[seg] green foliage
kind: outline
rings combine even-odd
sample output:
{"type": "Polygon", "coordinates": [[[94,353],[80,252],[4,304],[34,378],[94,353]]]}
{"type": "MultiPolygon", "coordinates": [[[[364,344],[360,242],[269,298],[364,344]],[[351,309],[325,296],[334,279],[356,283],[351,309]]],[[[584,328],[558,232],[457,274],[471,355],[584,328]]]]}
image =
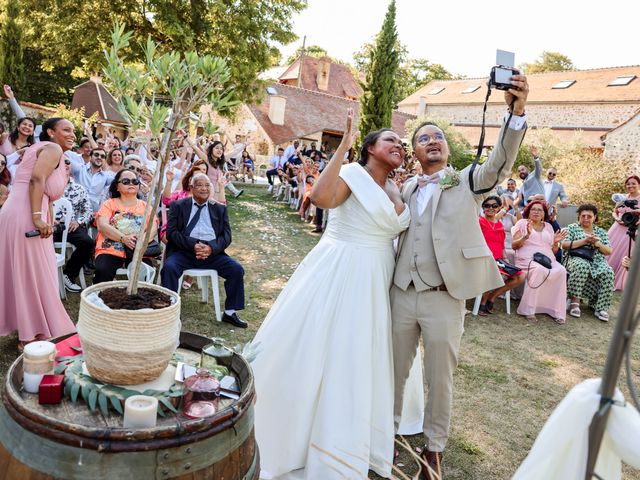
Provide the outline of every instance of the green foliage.
{"type": "Polygon", "coordinates": [[[399,66],[399,54],[396,48],[397,42],[397,32],[395,22],[396,11],[395,0],[391,0],[382,28],[377,38],[375,47],[370,56],[370,67],[366,77],[366,83],[362,85],[364,92],[360,99],[361,109],[359,131],[364,134],[383,128],[391,127],[392,112],[395,104],[393,93],[396,88],[396,77],[399,66]]]}
{"type": "Polygon", "coordinates": [[[473,148],[462,134],[453,127],[447,120],[423,116],[407,122],[406,128],[410,142],[414,132],[419,126],[425,122],[430,122],[435,124],[444,132],[449,148],[449,156],[448,163],[457,170],[459,171],[471,164],[475,156],[473,148]]]}
{"type": "Polygon", "coordinates": [[[527,138],[528,144],[521,147],[522,156],[531,155],[528,151],[529,146],[532,142],[538,147],[543,166],[543,179],[546,175],[546,169],[552,167],[556,168],[558,174],[557,179],[563,185],[571,203],[577,205],[588,203],[596,205],[599,211],[599,226],[608,227],[612,222],[611,212],[614,206],[610,196],[614,193],[624,191],[623,181],[633,170],[633,165],[631,161],[615,161],[607,159],[598,152],[593,151],[585,147],[580,135],[576,135],[572,141],[568,142],[559,139],[548,129],[537,130],[534,138],[527,138]]]}
{"type": "MultiPolygon", "coordinates": [[[[74,126],[77,139],[79,139],[83,136],[85,116],[84,106],[79,109],[73,109],[61,104],[57,105],[55,112],[50,116],[64,118],[70,121],[74,126]]],[[[98,119],[98,113],[94,111],[94,114],[86,120],[89,125],[95,123],[98,119]]]]}
{"type": "MultiPolygon", "coordinates": [[[[111,27],[114,21],[120,21],[133,35],[125,53],[129,62],[143,62],[144,56],[143,46],[149,36],[157,43],[161,53],[195,51],[200,55],[213,54],[227,60],[231,73],[231,82],[235,87],[235,93],[241,101],[255,100],[261,92],[257,74],[271,66],[276,43],[287,44],[294,40],[291,17],[306,7],[306,0],[263,0],[256,2],[229,0],[208,1],[204,0],[87,0],[80,2],[73,0],[23,0],[26,43],[42,54],[42,69],[47,71],[68,67],[78,81],[102,70],[104,59],[101,52],[110,45],[111,27]]],[[[57,88],[53,82],[50,88],[57,88]]]]}
{"type": "Polygon", "coordinates": [[[11,85],[16,92],[24,92],[25,82],[25,74],[23,56],[23,29],[17,20],[20,13],[20,7],[17,0],[8,0],[6,10],[6,17],[3,25],[0,31],[0,78],[2,83],[11,85]]]}
{"type": "MultiPolygon", "coordinates": [[[[304,52],[305,56],[319,58],[327,56],[327,51],[323,48],[319,46],[315,45],[311,45],[304,48],[304,52]]],[[[302,54],[302,46],[297,48],[295,52],[286,59],[285,64],[289,65],[295,61],[302,54]]]]}
{"type": "Polygon", "coordinates": [[[25,69],[29,74],[26,79],[26,87],[24,92],[20,91],[16,91],[16,95],[21,99],[27,100],[34,103],[45,105],[56,105],[61,103],[70,104],[75,85],[79,83],[71,76],[72,68],[68,66],[50,67],[44,68],[42,62],[42,56],[40,52],[28,46],[24,51],[24,55],[25,69]]]}
{"type": "Polygon", "coordinates": [[[543,51],[538,60],[530,64],[524,63],[519,66],[527,74],[572,70],[575,68],[570,58],[557,52],[543,51]]]}

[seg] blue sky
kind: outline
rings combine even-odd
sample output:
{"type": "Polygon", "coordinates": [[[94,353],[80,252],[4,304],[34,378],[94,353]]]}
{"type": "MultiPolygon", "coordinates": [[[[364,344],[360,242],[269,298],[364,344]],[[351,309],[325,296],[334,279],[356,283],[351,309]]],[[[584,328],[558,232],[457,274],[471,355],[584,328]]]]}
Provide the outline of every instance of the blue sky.
{"type": "MultiPolygon", "coordinates": [[[[637,22],[640,17],[640,3],[634,0],[583,1],[569,0],[538,0],[534,2],[504,2],[445,0],[438,2],[422,0],[397,0],[397,23],[400,40],[408,46],[411,57],[423,57],[434,63],[440,63],[452,73],[476,77],[487,75],[495,60],[495,48],[516,52],[516,64],[535,61],[543,50],[557,51],[570,57],[577,68],[581,69],[640,64],[640,45],[637,22]]],[[[316,44],[326,49],[331,56],[350,62],[352,54],[379,31],[388,5],[388,0],[308,0],[309,7],[294,18],[294,31],[301,40],[282,48],[284,59],[301,45],[303,35],[307,35],[307,45],[316,44]]]]}

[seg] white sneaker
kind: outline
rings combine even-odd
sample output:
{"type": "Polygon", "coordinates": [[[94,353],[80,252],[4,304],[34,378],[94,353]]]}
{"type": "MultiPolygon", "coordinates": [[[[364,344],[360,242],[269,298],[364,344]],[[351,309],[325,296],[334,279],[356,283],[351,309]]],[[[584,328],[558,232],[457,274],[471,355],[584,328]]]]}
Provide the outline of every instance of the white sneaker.
{"type": "Polygon", "coordinates": [[[597,317],[600,321],[607,322],[609,321],[609,317],[608,312],[604,311],[596,311],[595,313],[596,319],[597,317]]]}
{"type": "Polygon", "coordinates": [[[272,193],[274,187],[273,185],[269,185],[268,189],[268,193],[272,193]]]}
{"type": "Polygon", "coordinates": [[[63,275],[63,283],[66,290],[73,293],[78,293],[82,291],[82,287],[74,283],[73,282],[67,275],[63,275]]]}

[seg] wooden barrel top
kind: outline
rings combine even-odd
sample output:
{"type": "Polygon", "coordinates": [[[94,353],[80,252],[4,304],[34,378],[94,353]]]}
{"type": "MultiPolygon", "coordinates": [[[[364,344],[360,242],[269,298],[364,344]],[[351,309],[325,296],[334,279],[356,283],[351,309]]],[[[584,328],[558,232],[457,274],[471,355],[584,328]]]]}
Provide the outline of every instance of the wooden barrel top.
{"type": "MultiPolygon", "coordinates": [[[[247,423],[247,428],[252,429],[253,421],[252,405],[255,393],[252,373],[248,364],[241,356],[234,353],[225,365],[237,379],[241,390],[240,398],[236,400],[221,398],[218,411],[214,416],[200,419],[190,419],[166,410],[166,417],[159,417],[155,428],[136,430],[122,428],[122,416],[111,410],[106,417],[98,408],[93,413],[81,399],[74,403],[65,396],[59,405],[39,405],[37,395],[22,392],[22,355],[10,366],[2,392],[2,406],[13,420],[23,428],[40,436],[72,446],[104,452],[130,452],[166,449],[202,441],[228,429],[236,429],[239,423],[247,423]]],[[[208,338],[187,332],[181,332],[179,351],[184,357],[186,363],[195,363],[199,359],[201,348],[212,341],[208,338]]]]}

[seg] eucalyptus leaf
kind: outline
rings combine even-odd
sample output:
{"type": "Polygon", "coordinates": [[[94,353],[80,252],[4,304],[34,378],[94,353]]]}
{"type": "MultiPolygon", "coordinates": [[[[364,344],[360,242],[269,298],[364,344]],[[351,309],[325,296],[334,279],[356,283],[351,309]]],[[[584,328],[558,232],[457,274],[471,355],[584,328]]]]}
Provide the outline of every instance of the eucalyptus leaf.
{"type": "Polygon", "coordinates": [[[98,390],[96,389],[92,389],[88,397],[88,402],[89,408],[92,412],[95,411],[98,394],[98,390]]]}
{"type": "Polygon", "coordinates": [[[71,402],[76,403],[78,395],[79,392],[81,387],[78,383],[74,383],[71,388],[70,394],[71,402]]]}
{"type": "Polygon", "coordinates": [[[110,396],[109,399],[113,407],[118,413],[122,415],[124,414],[121,401],[115,396],[110,396]]]}
{"type": "Polygon", "coordinates": [[[165,419],[166,415],[160,404],[160,402],[157,407],[157,414],[165,419]]]}
{"type": "Polygon", "coordinates": [[[166,397],[159,397],[159,402],[166,407],[166,408],[174,413],[178,413],[177,409],[174,406],[166,397]]]}
{"type": "Polygon", "coordinates": [[[54,374],[60,374],[66,370],[67,366],[68,365],[64,363],[60,363],[54,367],[54,374]]]}
{"type": "Polygon", "coordinates": [[[100,409],[102,413],[105,417],[109,415],[107,398],[104,394],[104,393],[100,392],[98,395],[98,402],[100,409]]]}
{"type": "Polygon", "coordinates": [[[82,385],[81,390],[82,397],[85,403],[88,403],[89,393],[96,387],[94,387],[89,384],[84,384],[86,385],[82,385]]]}

